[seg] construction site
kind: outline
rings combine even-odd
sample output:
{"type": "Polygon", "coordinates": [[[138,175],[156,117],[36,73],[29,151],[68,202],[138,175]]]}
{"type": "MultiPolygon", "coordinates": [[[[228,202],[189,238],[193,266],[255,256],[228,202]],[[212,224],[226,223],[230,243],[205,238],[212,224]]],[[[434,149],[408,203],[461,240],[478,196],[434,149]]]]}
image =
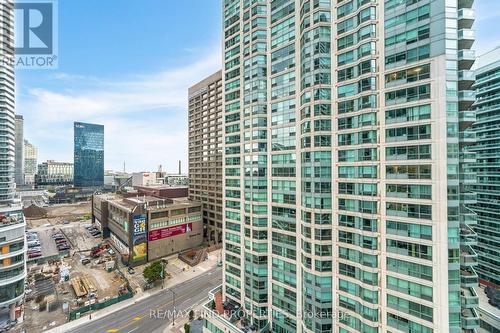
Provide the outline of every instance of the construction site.
{"type": "Polygon", "coordinates": [[[39,234],[43,252],[45,242],[52,242],[62,234],[67,241],[69,249],[65,254],[53,259],[43,260],[28,265],[28,271],[26,295],[24,329],[28,332],[41,332],[45,330],[62,324],[86,314],[90,311],[97,310],[133,296],[127,280],[117,268],[117,259],[114,250],[100,239],[92,236],[89,224],[85,222],[73,222],[66,225],[51,227],[40,227],[29,230],[39,234]]]}
{"type": "Polygon", "coordinates": [[[69,204],[62,204],[43,207],[33,204],[23,209],[29,227],[34,228],[49,224],[54,225],[62,224],[66,222],[73,222],[86,220],[90,220],[91,216],[91,207],[90,202],[81,202],[83,203],[69,204]]]}

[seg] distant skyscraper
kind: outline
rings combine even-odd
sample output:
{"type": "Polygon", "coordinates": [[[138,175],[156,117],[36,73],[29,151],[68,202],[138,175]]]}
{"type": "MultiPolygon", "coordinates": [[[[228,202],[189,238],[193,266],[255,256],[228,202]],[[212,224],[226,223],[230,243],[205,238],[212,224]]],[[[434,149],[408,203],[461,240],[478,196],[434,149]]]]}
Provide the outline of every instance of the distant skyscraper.
{"type": "Polygon", "coordinates": [[[104,126],[102,125],[74,122],[74,187],[102,187],[104,184],[104,126]]]}
{"type": "Polygon", "coordinates": [[[21,202],[15,198],[14,170],[15,164],[15,72],[10,60],[14,59],[14,2],[10,0],[0,1],[0,22],[1,26],[0,33],[0,144],[0,246],[1,250],[0,285],[0,307],[2,314],[5,307],[9,309],[11,321],[15,319],[16,310],[16,304],[23,299],[26,272],[26,261],[25,228],[26,224],[23,214],[21,202]]]}
{"type": "Polygon", "coordinates": [[[203,217],[205,237],[210,241],[221,242],[222,238],[222,120],[222,73],[218,71],[195,85],[189,88],[189,198],[202,202],[203,206],[203,217]]]}
{"type": "Polygon", "coordinates": [[[22,115],[16,115],[15,118],[15,181],[17,186],[20,186],[24,185],[24,178],[23,180],[24,172],[24,120],[22,115]]]}
{"type": "Polygon", "coordinates": [[[33,185],[35,182],[35,176],[37,172],[37,159],[38,151],[36,147],[32,144],[26,140],[24,140],[24,185],[33,185]]]}
{"type": "MultiPolygon", "coordinates": [[[[470,49],[474,42],[472,0],[287,0],[265,1],[223,0],[223,211],[224,255],[223,300],[245,310],[246,320],[261,329],[279,333],[306,332],[396,332],[445,333],[474,332],[479,326],[476,295],[472,287],[478,283],[472,267],[478,263],[469,226],[476,216],[465,207],[476,199],[469,187],[471,182],[460,182],[469,171],[467,163],[474,161],[462,154],[475,139],[469,128],[474,119],[467,111],[475,100],[473,91],[474,73],[470,71],[476,55],[470,49]]],[[[234,320],[221,331],[242,332],[247,329],[235,329],[234,320]]],[[[224,320],[210,320],[210,325],[219,326],[224,320]]]]}
{"type": "Polygon", "coordinates": [[[473,188],[477,194],[477,202],[472,208],[477,214],[477,224],[474,229],[478,237],[476,248],[479,263],[476,270],[480,278],[500,286],[500,46],[493,50],[478,58],[476,73],[476,101],[474,107],[477,119],[473,127],[476,137],[476,144],[469,149],[476,154],[477,162],[474,168],[477,178],[477,185],[473,188]]]}

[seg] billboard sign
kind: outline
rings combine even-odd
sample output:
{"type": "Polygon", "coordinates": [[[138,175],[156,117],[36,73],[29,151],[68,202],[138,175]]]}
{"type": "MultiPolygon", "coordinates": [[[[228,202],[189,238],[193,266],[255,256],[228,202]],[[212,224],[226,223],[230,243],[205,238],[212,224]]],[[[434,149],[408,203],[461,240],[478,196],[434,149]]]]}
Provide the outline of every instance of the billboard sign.
{"type": "Polygon", "coordinates": [[[178,235],[187,233],[192,231],[193,227],[191,222],[186,224],[178,225],[170,227],[154,230],[149,231],[148,235],[148,239],[149,241],[153,241],[178,235]]]}
{"type": "Polygon", "coordinates": [[[132,260],[141,260],[147,256],[147,250],[146,227],[146,216],[143,214],[139,215],[135,215],[133,219],[133,232],[132,236],[133,246],[133,253],[132,260]]]}

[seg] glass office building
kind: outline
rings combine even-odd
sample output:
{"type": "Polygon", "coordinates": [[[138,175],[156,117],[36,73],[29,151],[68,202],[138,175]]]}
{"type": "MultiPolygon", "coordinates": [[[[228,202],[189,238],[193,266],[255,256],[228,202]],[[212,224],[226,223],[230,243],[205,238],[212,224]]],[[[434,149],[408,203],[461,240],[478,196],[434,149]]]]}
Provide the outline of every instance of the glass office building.
{"type": "Polygon", "coordinates": [[[104,126],[102,125],[74,122],[74,187],[102,187],[104,183],[104,126]]]}
{"type": "Polygon", "coordinates": [[[474,247],[478,254],[478,264],[476,271],[480,278],[500,286],[500,175],[498,171],[500,167],[500,112],[500,46],[493,50],[478,58],[475,87],[476,93],[476,101],[474,107],[477,119],[473,127],[476,137],[476,144],[469,149],[476,154],[477,161],[474,170],[477,176],[477,185],[473,187],[477,195],[477,202],[472,208],[477,214],[477,224],[474,228],[478,238],[478,244],[474,247]]]}

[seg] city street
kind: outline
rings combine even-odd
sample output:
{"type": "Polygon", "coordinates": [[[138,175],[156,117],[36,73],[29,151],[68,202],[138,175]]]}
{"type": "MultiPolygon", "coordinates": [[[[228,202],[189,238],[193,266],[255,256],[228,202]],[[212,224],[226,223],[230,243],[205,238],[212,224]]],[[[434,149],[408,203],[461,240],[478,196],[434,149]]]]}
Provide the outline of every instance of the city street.
{"type": "MultiPolygon", "coordinates": [[[[162,319],[162,314],[166,311],[173,311],[173,295],[169,288],[138,302],[130,306],[95,320],[89,320],[89,322],[78,327],[70,330],[73,333],[126,333],[137,332],[160,333],[171,323],[171,319],[166,317],[162,319]],[[157,314],[156,318],[150,314],[157,314]]],[[[176,295],[175,300],[175,310],[184,310],[189,309],[194,305],[207,298],[208,291],[221,284],[222,278],[222,271],[220,267],[216,267],[199,276],[185,282],[172,287],[172,289],[176,295]]]]}

